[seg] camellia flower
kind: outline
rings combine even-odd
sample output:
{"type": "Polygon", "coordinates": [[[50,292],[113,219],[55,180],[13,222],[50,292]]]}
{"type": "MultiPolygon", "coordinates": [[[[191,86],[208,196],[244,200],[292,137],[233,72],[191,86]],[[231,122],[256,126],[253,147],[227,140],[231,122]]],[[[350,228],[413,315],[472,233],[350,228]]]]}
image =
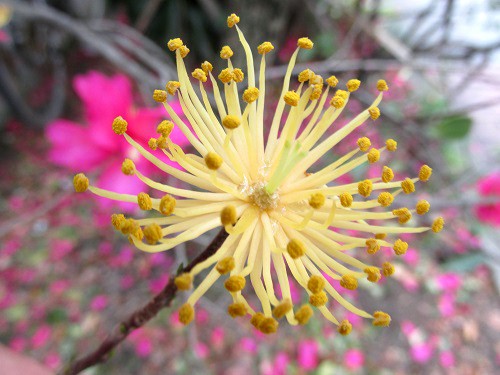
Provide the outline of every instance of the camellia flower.
{"type": "Polygon", "coordinates": [[[159,211],[150,218],[137,220],[118,214],[112,215],[112,223],[141,250],[153,253],[167,250],[220,226],[229,234],[216,253],[175,279],[178,290],[190,290],[194,277],[207,268],[211,270],[179,310],[179,320],[187,325],[194,319],[196,302],[221,276],[225,278],[224,285],[234,299],[227,309],[231,317],[251,315],[250,322],[263,333],[276,332],[279,319],[285,317],[291,325],[306,324],[313,314],[312,305],[337,326],[340,334],[348,334],[353,326],[346,320],[338,321],[326,305],[331,297],[348,310],[365,318],[372,318],[375,326],[389,326],[390,316],[381,310],[371,314],[352,305],[323,275],[340,281],[340,288],[356,289],[361,278],[374,283],[394,272],[394,266],[387,262],[379,266],[368,264],[348,254],[350,250],[364,247],[369,254],[376,254],[381,247],[392,247],[397,255],[404,255],[409,245],[396,237],[400,234],[442,230],[444,222],[442,218],[436,219],[431,227],[405,227],[414,212],[424,215],[429,209],[429,202],[419,201],[414,209],[399,207],[385,211],[377,209],[391,206],[396,195],[413,193],[417,181],[427,181],[433,171],[426,165],[422,167],[417,178],[392,181],[394,176],[390,167],[384,167],[382,176],[344,185],[334,183],[338,178],[365,163],[377,163],[382,152],[397,150],[396,141],[388,139],[385,147],[372,148],[368,137],[359,138],[357,147],[331,164],[314,172],[309,169],[326,153],[367,120],[375,121],[381,115],[378,106],[388,86],[382,79],[377,85],[380,93],[370,106],[348,123],[326,137],[322,137],[345,107],[352,92],[358,89],[360,81],[353,79],[347,82],[347,90],[338,90],[329,98],[329,93],[339,82],[334,76],[324,79],[307,68],[298,75],[298,88],[290,90],[293,69],[299,50],[313,48],[313,42],[307,38],[300,38],[285,75],[281,97],[265,142],[264,119],[266,54],[275,48],[268,41],[256,48],[261,57],[258,88],[254,68],[253,53],[237,24],[240,18],[233,14],[227,20],[229,28],[235,26],[246,56],[248,84],[243,87],[244,73],[230,62],[233,51],[225,45],[220,54],[229,64],[218,76],[224,87],[222,95],[209,62],[205,62],[190,74],[199,82],[200,97],[193,86],[183,60],[190,51],[179,38],[168,41],[168,49],[175,51],[179,81],[167,82],[166,91],[156,90],[153,97],[164,105],[173,121],[160,124],[157,131],[161,136],[149,140],[150,149],[161,148],[169,158],[179,163],[185,171],[173,168],[157,159],[127,134],[127,120],[118,116],[112,123],[113,130],[124,137],[142,155],[161,170],[191,185],[194,189],[172,187],[149,179],[127,158],[121,167],[125,175],[133,175],[161,193],[156,199],[143,192],[139,196],[119,194],[90,185],[84,174],[75,175],[74,184],[77,192],[89,190],[99,196],[138,204],[142,209],[159,211]],[[287,266],[295,280],[309,293],[309,302],[297,306],[291,295],[287,266]],[[175,125],[186,135],[197,154],[187,154],[169,136],[175,125]],[[257,309],[249,304],[243,293],[248,280],[261,302],[257,309]],[[170,104],[176,94],[193,131],[179,118],[170,104]],[[212,108],[204,87],[207,80],[212,82],[216,107],[212,108]],[[274,271],[283,297],[276,298],[273,281],[274,271]],[[284,124],[280,125],[285,109],[288,115],[284,124]],[[241,103],[238,93],[240,87],[243,91],[241,103]],[[376,225],[385,220],[388,225],[376,225]],[[371,199],[375,191],[382,191],[371,199]]]}
{"type": "MultiPolygon", "coordinates": [[[[130,130],[135,139],[146,144],[149,138],[150,133],[154,131],[154,124],[166,116],[163,107],[150,108],[138,107],[134,106],[132,84],[126,76],[119,74],[109,77],[97,71],[91,71],[85,74],[76,76],[73,82],[74,89],[83,102],[86,124],[82,125],[63,119],[56,119],[46,127],[46,135],[51,144],[48,157],[51,162],[67,168],[72,171],[90,172],[101,168],[98,181],[99,185],[108,189],[115,187],[119,192],[124,193],[136,194],[144,190],[145,184],[139,180],[130,180],[120,172],[120,166],[124,157],[132,159],[144,170],[152,172],[151,164],[140,156],[135,149],[126,142],[117,141],[116,136],[108,125],[119,114],[126,116],[135,124],[130,130]],[[106,93],[106,95],[96,95],[96,92],[106,93]]],[[[171,135],[171,139],[181,145],[187,144],[187,138],[176,128],[171,135]]],[[[173,106],[177,113],[182,114],[180,106],[176,101],[173,106]]],[[[177,165],[169,160],[172,165],[177,165]]]]}

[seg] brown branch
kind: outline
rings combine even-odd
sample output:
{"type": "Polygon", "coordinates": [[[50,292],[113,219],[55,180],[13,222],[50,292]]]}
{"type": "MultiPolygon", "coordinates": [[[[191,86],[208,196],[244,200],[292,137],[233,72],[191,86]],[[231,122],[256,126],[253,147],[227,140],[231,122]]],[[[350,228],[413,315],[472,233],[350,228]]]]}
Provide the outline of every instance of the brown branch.
{"type": "MultiPolygon", "coordinates": [[[[90,367],[107,360],[114,349],[133,331],[141,327],[150,320],[157,315],[160,310],[170,305],[176,294],[177,288],[174,282],[174,276],[171,276],[167,284],[161,292],[153,297],[147,304],[133,312],[130,316],[117,325],[114,329],[99,346],[98,348],[84,356],[71,362],[59,372],[59,374],[70,375],[77,374],[90,367]]],[[[196,265],[214,255],[226,239],[228,235],[223,227],[218,234],[205,250],[185,267],[180,267],[177,274],[190,271],[196,265]]]]}

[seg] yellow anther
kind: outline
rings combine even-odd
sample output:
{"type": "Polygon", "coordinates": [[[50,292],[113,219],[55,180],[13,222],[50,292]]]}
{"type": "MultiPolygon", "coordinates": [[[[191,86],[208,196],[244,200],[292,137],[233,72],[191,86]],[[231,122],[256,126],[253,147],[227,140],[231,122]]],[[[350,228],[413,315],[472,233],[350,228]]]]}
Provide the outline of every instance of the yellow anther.
{"type": "Polygon", "coordinates": [[[167,92],[163,90],[154,90],[153,94],[153,98],[156,102],[161,103],[165,102],[167,99],[167,92]]]}
{"type": "Polygon", "coordinates": [[[340,285],[344,288],[350,290],[354,290],[358,288],[358,282],[356,278],[354,276],[350,275],[343,275],[340,281],[340,285]]]}
{"type": "Polygon", "coordinates": [[[371,193],[373,188],[373,184],[371,180],[365,180],[358,183],[358,193],[364,197],[366,198],[366,197],[370,196],[371,193]]]}
{"type": "Polygon", "coordinates": [[[346,192],[340,194],[339,198],[342,206],[347,208],[352,206],[353,201],[353,197],[350,193],[346,192]]]}
{"type": "Polygon", "coordinates": [[[234,81],[234,82],[239,83],[243,81],[244,79],[244,74],[242,70],[238,68],[235,68],[232,72],[232,77],[234,81]]]}
{"type": "Polygon", "coordinates": [[[167,43],[167,47],[168,47],[170,51],[174,51],[181,47],[183,45],[183,41],[179,38],[174,38],[176,39],[172,39],[167,43]]]}
{"type": "Polygon", "coordinates": [[[401,186],[403,191],[405,194],[409,194],[415,192],[415,187],[414,183],[411,179],[407,178],[401,182],[401,186]]]}
{"type": "Polygon", "coordinates": [[[322,93],[323,88],[323,84],[315,84],[313,88],[313,92],[311,94],[309,99],[312,100],[318,100],[320,97],[322,93]]]}
{"type": "Polygon", "coordinates": [[[222,259],[218,262],[216,266],[216,270],[221,274],[226,274],[232,271],[235,267],[235,261],[234,257],[230,256],[231,257],[226,257],[222,259]]]}
{"type": "Polygon", "coordinates": [[[259,45],[257,49],[259,54],[264,55],[268,53],[274,49],[274,47],[271,42],[266,41],[259,45]]]}
{"type": "Polygon", "coordinates": [[[121,116],[118,116],[113,120],[112,127],[114,133],[120,135],[124,134],[127,130],[127,126],[128,124],[126,120],[121,116]]]}
{"type": "Polygon", "coordinates": [[[320,292],[324,289],[326,283],[324,277],[323,277],[319,275],[312,275],[308,281],[307,286],[308,290],[312,292],[314,294],[316,294],[320,292]]]}
{"type": "Polygon", "coordinates": [[[346,84],[347,89],[349,92],[353,92],[356,91],[360,87],[361,81],[360,81],[356,79],[350,79],[346,84]]]}
{"type": "Polygon", "coordinates": [[[345,100],[341,97],[336,95],[336,96],[333,97],[330,102],[330,105],[337,109],[338,109],[342,108],[345,104],[345,100]]]}
{"type": "Polygon", "coordinates": [[[294,316],[297,321],[299,325],[303,325],[307,324],[307,323],[313,315],[313,311],[311,307],[308,305],[302,305],[297,311],[294,316]]]}
{"type": "Polygon", "coordinates": [[[187,325],[193,321],[195,314],[195,312],[193,306],[188,303],[184,303],[179,310],[179,320],[182,324],[187,325]]]}
{"type": "Polygon", "coordinates": [[[220,168],[223,163],[223,160],[221,156],[214,152],[208,152],[204,159],[207,167],[211,170],[216,170],[220,168]]]}
{"type": "Polygon", "coordinates": [[[186,291],[192,288],[192,286],[193,276],[189,273],[182,273],[182,274],[176,277],[174,281],[175,284],[178,289],[182,291],[186,291]]]}
{"type": "Polygon", "coordinates": [[[297,46],[304,49],[312,49],[314,44],[310,39],[306,37],[301,37],[303,38],[299,38],[297,42],[297,46]]]}
{"type": "Polygon", "coordinates": [[[247,103],[251,103],[257,100],[259,96],[259,89],[255,87],[250,87],[246,89],[243,94],[243,100],[247,103]]]}
{"type": "Polygon", "coordinates": [[[334,96],[338,96],[345,100],[347,100],[349,96],[349,93],[347,91],[343,90],[337,90],[334,95],[334,96]]]}
{"type": "Polygon", "coordinates": [[[208,61],[204,61],[201,65],[201,68],[205,73],[208,76],[211,71],[212,73],[213,67],[213,65],[209,62],[208,61]]]}
{"type": "Polygon", "coordinates": [[[275,307],[272,312],[274,317],[277,319],[280,319],[288,313],[292,308],[293,307],[291,302],[289,299],[285,299],[275,307]]]}
{"type": "Polygon", "coordinates": [[[121,171],[126,175],[134,175],[135,173],[135,165],[132,160],[128,159],[125,159],[122,164],[121,171]]]}
{"type": "Polygon", "coordinates": [[[200,81],[201,82],[206,82],[207,80],[207,76],[205,72],[201,69],[200,68],[196,68],[192,73],[192,77],[200,81]]]}
{"type": "Polygon", "coordinates": [[[369,238],[371,239],[367,239],[365,243],[367,247],[366,248],[367,253],[372,255],[379,251],[380,249],[380,245],[376,239],[374,238],[369,238]]]}
{"type": "Polygon", "coordinates": [[[430,208],[430,204],[428,201],[424,200],[419,200],[416,205],[416,210],[417,214],[422,215],[423,215],[428,212],[430,208]]]}
{"type": "Polygon", "coordinates": [[[147,193],[142,192],[138,194],[137,199],[139,207],[143,210],[151,210],[152,208],[152,201],[150,197],[147,193]]]}
{"type": "Polygon", "coordinates": [[[184,58],[189,54],[190,50],[186,45],[184,45],[180,47],[179,50],[181,57],[184,58]]]}
{"type": "Polygon", "coordinates": [[[231,15],[227,17],[227,24],[229,28],[231,28],[236,25],[236,24],[240,22],[240,19],[236,14],[232,13],[231,15]]]}
{"type": "MultiPolygon", "coordinates": [[[[130,235],[136,238],[141,241],[143,240],[144,236],[144,234],[141,228],[139,226],[136,231],[130,235]]],[[[133,244],[133,240],[129,237],[129,241],[132,245],[133,244]]]]}
{"type": "Polygon", "coordinates": [[[73,184],[75,191],[79,193],[84,192],[88,189],[89,185],[89,180],[86,176],[86,175],[82,173],[79,173],[74,176],[73,180],[73,184]]]}
{"type": "Polygon", "coordinates": [[[255,328],[259,329],[259,327],[264,320],[266,318],[264,314],[260,312],[256,312],[252,317],[250,321],[250,322],[255,328]]]}
{"type": "Polygon", "coordinates": [[[323,291],[321,291],[321,292],[310,295],[309,299],[309,303],[314,306],[317,307],[323,306],[324,305],[328,302],[328,298],[327,294],[323,291]]]}
{"type": "Polygon", "coordinates": [[[388,262],[384,262],[382,266],[382,271],[384,275],[384,276],[388,277],[394,274],[395,270],[395,268],[392,264],[388,262]]]}
{"type": "Polygon", "coordinates": [[[122,214],[112,214],[111,217],[111,222],[113,226],[116,230],[121,230],[121,228],[125,221],[126,220],[124,215],[122,214]]]}
{"type": "Polygon", "coordinates": [[[387,234],[385,233],[377,233],[376,235],[375,233],[375,238],[381,240],[385,239],[387,236],[387,234]]]}
{"type": "Polygon", "coordinates": [[[259,328],[259,331],[265,334],[269,334],[274,333],[276,332],[279,326],[279,324],[276,320],[271,317],[265,317],[259,325],[258,330],[259,328]]]}
{"type": "Polygon", "coordinates": [[[387,183],[393,180],[394,176],[394,174],[391,168],[387,166],[384,166],[382,172],[382,181],[386,183],[387,183]]]}
{"type": "Polygon", "coordinates": [[[432,174],[432,167],[431,169],[428,165],[424,165],[420,168],[419,175],[419,180],[422,181],[428,181],[432,174]]]}
{"type": "Polygon", "coordinates": [[[404,224],[408,222],[412,217],[412,215],[409,209],[405,207],[397,209],[396,209],[392,211],[393,214],[398,217],[398,220],[400,224],[404,224]]]}
{"type": "Polygon", "coordinates": [[[232,115],[229,115],[225,116],[222,122],[223,126],[228,129],[236,129],[241,124],[241,120],[239,117],[232,115]]]}
{"type": "Polygon", "coordinates": [[[313,85],[323,85],[323,83],[324,81],[322,76],[320,75],[318,75],[313,72],[312,77],[310,79],[310,84],[313,85]]]}
{"type": "Polygon", "coordinates": [[[374,319],[372,323],[374,325],[372,326],[382,327],[386,327],[390,325],[391,319],[390,315],[384,312],[380,311],[376,311],[373,315],[374,319]]]}
{"type": "Polygon", "coordinates": [[[154,223],[151,224],[146,226],[145,226],[143,231],[144,235],[144,237],[149,244],[152,245],[156,244],[163,236],[162,233],[162,229],[158,224],[154,223]]]}
{"type": "Polygon", "coordinates": [[[218,76],[218,77],[222,82],[227,84],[228,83],[233,79],[233,77],[231,69],[227,68],[226,68],[221,71],[221,72],[218,76]]]}
{"type": "Polygon", "coordinates": [[[291,258],[294,259],[300,258],[302,256],[306,253],[306,249],[304,244],[300,241],[296,239],[291,239],[287,245],[287,250],[291,258]]]}
{"type": "Polygon", "coordinates": [[[338,80],[335,76],[333,76],[333,75],[326,79],[326,83],[331,87],[336,87],[339,81],[338,80]]]}
{"type": "Polygon", "coordinates": [[[303,82],[309,81],[314,75],[314,73],[313,71],[309,69],[306,69],[299,73],[298,77],[298,81],[302,83],[303,82]]]}
{"type": "Polygon", "coordinates": [[[166,84],[165,88],[169,95],[175,95],[176,91],[180,88],[180,82],[176,81],[170,81],[166,84]]]}
{"type": "Polygon", "coordinates": [[[378,282],[381,278],[381,274],[379,268],[371,266],[365,268],[363,272],[367,274],[367,279],[371,282],[378,282]]]}
{"type": "Polygon", "coordinates": [[[437,217],[439,218],[435,219],[432,225],[432,231],[436,233],[437,233],[441,232],[444,227],[445,222],[444,221],[443,217],[437,217]]]}
{"type": "Polygon", "coordinates": [[[247,308],[245,304],[236,302],[229,305],[227,310],[229,315],[233,318],[245,316],[247,313],[247,308]]]}
{"type": "Polygon", "coordinates": [[[398,239],[394,242],[393,249],[396,255],[403,255],[407,252],[408,248],[408,243],[399,239],[398,239]]]}
{"type": "Polygon", "coordinates": [[[370,139],[366,137],[363,137],[358,139],[357,143],[359,147],[360,151],[366,152],[367,151],[368,151],[371,145],[371,143],[370,139]]]}
{"type": "Polygon", "coordinates": [[[393,139],[387,139],[386,142],[386,146],[387,150],[393,152],[397,150],[397,142],[393,139]]]}
{"type": "Polygon", "coordinates": [[[167,147],[167,138],[162,135],[157,139],[156,140],[156,144],[157,148],[162,149],[166,149],[167,147]]]}
{"type": "Polygon", "coordinates": [[[156,150],[158,148],[157,144],[157,140],[154,138],[150,138],[148,142],[148,147],[152,150],[156,150]]]}
{"type": "Polygon", "coordinates": [[[377,83],[377,90],[380,91],[388,91],[389,88],[385,80],[378,80],[377,83]]]}
{"type": "Polygon", "coordinates": [[[317,209],[321,208],[325,203],[326,199],[325,195],[321,193],[315,193],[313,194],[312,194],[309,200],[309,204],[312,208],[317,209]]]}
{"type": "Polygon", "coordinates": [[[340,334],[345,336],[350,334],[352,330],[352,325],[348,320],[345,320],[341,321],[337,329],[337,330],[340,334]]]}
{"type": "Polygon", "coordinates": [[[386,207],[390,206],[393,202],[394,201],[394,197],[391,193],[387,192],[383,192],[379,194],[378,198],[378,202],[381,206],[386,207]]]}
{"type": "Polygon", "coordinates": [[[226,59],[226,60],[231,58],[234,54],[232,50],[229,46],[225,45],[227,46],[223,46],[220,52],[220,56],[222,59],[226,59]]]}
{"type": "Polygon", "coordinates": [[[236,223],[237,221],[237,213],[236,208],[232,205],[228,205],[222,209],[220,216],[222,225],[224,226],[228,225],[232,225],[236,223]]]}
{"type": "Polygon", "coordinates": [[[239,275],[234,275],[230,277],[225,281],[224,285],[227,290],[232,293],[240,291],[245,287],[246,283],[246,282],[245,278],[239,275]]]}
{"type": "Polygon", "coordinates": [[[139,228],[139,226],[137,222],[133,219],[132,218],[128,218],[124,220],[120,228],[121,232],[124,234],[132,234],[136,233],[139,228]]]}
{"type": "Polygon", "coordinates": [[[162,214],[167,216],[173,213],[174,210],[176,205],[176,200],[172,196],[168,194],[161,198],[159,206],[159,210],[162,214]]]}
{"type": "Polygon", "coordinates": [[[372,107],[368,109],[369,114],[372,120],[375,120],[379,118],[380,116],[380,111],[378,107],[372,107]]]}
{"type": "Polygon", "coordinates": [[[283,99],[285,102],[287,104],[291,106],[297,106],[300,99],[300,96],[294,91],[289,91],[284,95],[283,99]]]}
{"type": "Polygon", "coordinates": [[[156,131],[159,135],[160,134],[165,137],[168,137],[172,131],[174,127],[174,123],[168,120],[164,120],[157,126],[156,131]]]}
{"type": "Polygon", "coordinates": [[[380,159],[380,153],[378,149],[373,148],[368,152],[367,157],[368,161],[372,164],[376,162],[380,159]]]}

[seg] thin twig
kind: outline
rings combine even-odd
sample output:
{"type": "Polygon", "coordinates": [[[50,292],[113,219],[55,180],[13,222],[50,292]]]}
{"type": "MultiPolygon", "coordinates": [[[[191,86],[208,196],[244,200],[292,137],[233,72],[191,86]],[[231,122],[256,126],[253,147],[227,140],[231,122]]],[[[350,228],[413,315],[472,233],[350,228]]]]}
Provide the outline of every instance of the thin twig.
{"type": "MultiPolygon", "coordinates": [[[[176,296],[177,288],[174,282],[174,276],[171,276],[167,284],[161,292],[153,297],[147,304],[133,312],[129,317],[124,320],[114,328],[113,332],[100,344],[98,348],[84,356],[70,363],[58,373],[60,374],[69,375],[75,375],[88,368],[107,360],[114,349],[133,331],[141,327],[158,314],[161,309],[168,307],[176,296]]],[[[228,236],[227,232],[223,228],[205,250],[185,267],[179,267],[178,274],[191,271],[193,267],[215,254],[228,236]]]]}

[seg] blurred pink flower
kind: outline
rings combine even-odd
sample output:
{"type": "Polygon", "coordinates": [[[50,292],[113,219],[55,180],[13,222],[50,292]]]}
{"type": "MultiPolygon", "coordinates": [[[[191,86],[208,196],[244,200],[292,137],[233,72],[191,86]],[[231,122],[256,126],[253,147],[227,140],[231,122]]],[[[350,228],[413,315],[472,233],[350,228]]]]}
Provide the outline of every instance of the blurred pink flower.
{"type": "Polygon", "coordinates": [[[344,360],[345,366],[351,370],[357,370],[361,368],[364,364],[364,356],[362,352],[360,350],[356,349],[350,349],[345,352],[344,356],[344,360]]]}
{"type": "Polygon", "coordinates": [[[31,344],[34,349],[37,349],[45,345],[46,345],[50,338],[52,333],[52,330],[50,326],[46,325],[41,325],[35,332],[31,339],[31,344]]]}
{"type": "Polygon", "coordinates": [[[304,340],[298,344],[298,357],[297,361],[299,366],[300,367],[305,370],[314,370],[318,365],[318,343],[314,340],[304,340]]]}
{"type": "Polygon", "coordinates": [[[273,369],[271,373],[271,375],[285,375],[288,373],[287,370],[288,365],[290,361],[288,355],[284,352],[279,352],[276,356],[274,360],[273,369]]]}
{"type": "Polygon", "coordinates": [[[51,352],[46,355],[44,362],[45,365],[54,370],[56,370],[62,363],[61,357],[60,357],[58,353],[52,352],[51,352]]]}
{"type": "Polygon", "coordinates": [[[477,183],[477,189],[480,195],[485,197],[490,196],[494,197],[495,195],[498,199],[498,202],[484,205],[477,205],[475,208],[476,215],[480,221],[495,226],[500,226],[500,171],[497,171],[481,179],[477,183]]]}
{"type": "Polygon", "coordinates": [[[444,317],[449,317],[454,315],[455,313],[455,298],[454,294],[450,293],[445,293],[439,297],[438,306],[441,315],[444,317]]]}
{"type": "MultiPolygon", "coordinates": [[[[138,179],[125,176],[121,171],[121,165],[124,158],[130,158],[136,163],[137,167],[145,172],[154,170],[154,166],[144,158],[140,157],[133,147],[129,145],[123,137],[116,137],[111,126],[113,119],[119,115],[124,117],[129,123],[128,133],[136,140],[144,144],[155,135],[156,126],[166,115],[165,109],[159,106],[154,108],[134,107],[132,84],[126,76],[119,74],[109,77],[97,71],[91,71],[83,75],[76,76],[73,81],[73,86],[78,96],[83,102],[85,126],[65,119],[57,119],[48,125],[46,129],[46,136],[52,145],[48,155],[49,160],[74,172],[83,172],[94,171],[99,167],[99,177],[96,183],[99,187],[122,193],[137,194],[145,189],[145,184],[138,179]]],[[[174,143],[181,145],[187,144],[187,140],[176,126],[170,136],[174,143]]],[[[178,102],[170,102],[176,113],[182,114],[182,110],[178,102]]],[[[171,165],[171,160],[164,160],[171,165]]]]}
{"type": "Polygon", "coordinates": [[[211,334],[210,338],[210,342],[213,347],[222,347],[224,342],[225,334],[224,328],[222,327],[215,327],[211,334]]]}
{"type": "Polygon", "coordinates": [[[435,278],[435,281],[438,287],[441,291],[448,292],[455,292],[461,287],[462,283],[462,278],[459,274],[453,273],[449,273],[441,274],[435,278]]]}
{"type": "Polygon", "coordinates": [[[142,335],[135,343],[134,349],[137,356],[143,358],[144,358],[150,355],[153,350],[153,345],[150,338],[145,336],[146,335],[142,335]]]}
{"type": "Polygon", "coordinates": [[[410,352],[411,358],[416,362],[421,364],[426,363],[431,359],[434,351],[434,347],[432,343],[422,343],[411,347],[410,352]]]}
{"type": "Polygon", "coordinates": [[[93,298],[90,304],[90,308],[95,311],[101,311],[106,308],[108,300],[106,296],[104,295],[98,295],[93,298]]]}
{"type": "Polygon", "coordinates": [[[257,345],[256,341],[252,338],[248,337],[245,337],[241,339],[239,345],[243,351],[253,354],[255,354],[257,351],[257,345]]]}
{"type": "Polygon", "coordinates": [[[442,367],[448,369],[455,366],[455,357],[452,351],[448,350],[440,353],[440,357],[439,360],[442,367]]]}
{"type": "Polygon", "coordinates": [[[207,345],[201,342],[197,342],[196,344],[195,342],[194,349],[195,353],[198,357],[199,358],[203,359],[208,357],[210,351],[207,345]]]}

